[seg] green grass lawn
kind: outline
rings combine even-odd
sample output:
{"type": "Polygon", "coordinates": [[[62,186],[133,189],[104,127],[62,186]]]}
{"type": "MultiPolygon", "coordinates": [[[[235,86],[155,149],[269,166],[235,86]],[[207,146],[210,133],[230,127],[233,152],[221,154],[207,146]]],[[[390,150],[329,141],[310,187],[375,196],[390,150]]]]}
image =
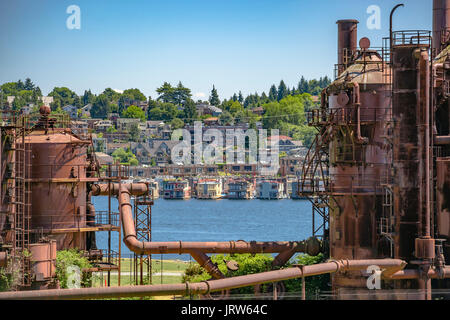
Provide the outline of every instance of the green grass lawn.
{"type": "MultiPolygon", "coordinates": [[[[189,264],[189,262],[178,260],[162,260],[152,258],[152,272],[161,272],[161,265],[164,272],[182,272],[186,269],[189,264]]],[[[134,260],[129,258],[121,258],[121,272],[129,272],[133,270],[134,260]]]]}
{"type": "MultiPolygon", "coordinates": [[[[188,266],[189,262],[178,260],[168,260],[152,259],[152,284],[167,284],[182,283],[182,274],[188,266]],[[178,275],[173,274],[178,272],[178,275]],[[163,273],[161,276],[161,269],[163,273]]],[[[134,259],[128,258],[122,258],[120,267],[121,271],[121,286],[131,285],[135,285],[135,281],[133,277],[134,263],[134,259]]],[[[101,274],[97,274],[93,276],[93,281],[92,286],[95,287],[105,286],[105,281],[107,278],[107,272],[105,271],[101,274]]],[[[117,271],[111,271],[110,280],[110,286],[118,286],[118,276],[117,271]]],[[[146,266],[144,263],[144,279],[146,279],[146,266]]],[[[138,259],[138,270],[140,267],[138,259]]]]}

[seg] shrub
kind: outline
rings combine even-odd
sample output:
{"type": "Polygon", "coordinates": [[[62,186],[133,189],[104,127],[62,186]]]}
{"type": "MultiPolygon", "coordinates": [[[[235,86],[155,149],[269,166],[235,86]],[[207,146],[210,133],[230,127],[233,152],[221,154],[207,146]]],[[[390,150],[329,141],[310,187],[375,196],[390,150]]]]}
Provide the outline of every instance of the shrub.
{"type": "Polygon", "coordinates": [[[80,279],[80,283],[81,287],[89,287],[91,283],[91,274],[89,273],[82,272],[83,269],[92,267],[87,258],[82,256],[82,253],[73,248],[69,250],[62,250],[57,252],[56,267],[56,275],[60,283],[61,288],[69,288],[69,283],[72,279],[68,278],[72,275],[68,274],[68,267],[77,267],[81,270],[80,279]]]}
{"type": "MultiPolygon", "coordinates": [[[[215,255],[211,257],[212,262],[217,264],[221,272],[227,277],[233,277],[270,271],[274,269],[282,269],[280,268],[272,268],[273,257],[268,254],[258,254],[254,255],[248,254],[238,254],[233,256],[227,255],[215,255]],[[234,260],[239,264],[239,270],[231,272],[227,269],[225,261],[234,260]]],[[[306,288],[306,299],[313,299],[318,291],[327,291],[330,277],[327,275],[322,275],[318,276],[305,278],[306,288]]],[[[181,282],[199,282],[212,279],[210,275],[196,263],[191,263],[185,271],[181,282]]],[[[281,268],[292,267],[293,264],[308,265],[321,263],[325,261],[325,257],[322,253],[317,256],[310,256],[306,254],[302,254],[291,260],[294,262],[289,262],[281,268]]],[[[302,278],[283,281],[286,292],[295,293],[300,293],[302,290],[302,278]]],[[[254,294],[254,287],[245,287],[230,290],[230,294],[254,294]]],[[[263,292],[272,292],[272,284],[263,284],[260,289],[263,292]]]]}

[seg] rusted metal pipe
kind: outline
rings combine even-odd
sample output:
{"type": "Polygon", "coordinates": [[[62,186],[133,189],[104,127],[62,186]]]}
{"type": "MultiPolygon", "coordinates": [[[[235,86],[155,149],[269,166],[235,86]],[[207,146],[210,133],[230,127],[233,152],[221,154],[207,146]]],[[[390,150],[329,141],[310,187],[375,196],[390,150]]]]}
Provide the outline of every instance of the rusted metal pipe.
{"type": "Polygon", "coordinates": [[[137,240],[134,222],[132,213],[131,196],[131,188],[127,185],[121,185],[118,197],[123,229],[124,238],[124,242],[129,249],[134,252],[141,255],[148,254],[177,254],[190,253],[196,249],[204,253],[264,253],[277,253],[292,249],[296,252],[306,252],[312,255],[316,255],[320,252],[320,248],[314,245],[314,241],[284,242],[253,242],[239,241],[217,242],[142,242],[137,240]]]}
{"type": "Polygon", "coordinates": [[[355,54],[357,47],[357,26],[360,21],[354,20],[340,20],[336,22],[338,25],[338,76],[344,71],[346,66],[350,63],[350,54],[355,54]]]}
{"type": "Polygon", "coordinates": [[[396,259],[378,259],[373,260],[360,260],[356,261],[348,260],[330,261],[326,263],[278,270],[255,274],[215,280],[205,281],[198,283],[193,283],[158,285],[136,286],[93,288],[29,291],[7,292],[0,293],[0,300],[22,299],[33,300],[37,300],[52,299],[57,300],[80,299],[93,299],[123,297],[138,297],[151,296],[199,294],[206,295],[210,293],[219,291],[287,280],[324,274],[331,273],[355,270],[363,270],[372,265],[376,265],[383,269],[390,270],[393,268],[401,268],[406,265],[406,262],[396,259]]]}
{"type": "MultiPolygon", "coordinates": [[[[390,35],[390,47],[392,50],[393,42],[393,16],[396,10],[400,7],[404,7],[404,4],[398,4],[391,10],[390,17],[390,27],[389,31],[390,35]]],[[[392,61],[392,56],[391,58],[392,61]]],[[[392,53],[390,54],[392,55],[392,53]]]]}
{"type": "Polygon", "coordinates": [[[450,143],[450,135],[446,135],[448,136],[435,136],[434,139],[434,144],[437,145],[449,145],[450,143]]]}
{"type": "Polygon", "coordinates": [[[356,110],[356,143],[360,144],[364,144],[368,142],[368,138],[364,137],[361,136],[361,130],[360,109],[361,105],[360,96],[360,88],[359,83],[355,82],[352,82],[353,88],[353,104],[356,110]]]}
{"type": "MultiPolygon", "coordinates": [[[[130,183],[128,184],[120,184],[122,186],[126,187],[130,194],[136,196],[144,195],[149,193],[149,189],[147,184],[143,183],[130,183]]],[[[94,184],[92,187],[92,196],[109,196],[109,189],[108,184],[94,184]]],[[[111,195],[118,195],[119,193],[119,183],[111,183],[111,195]]]]}
{"type": "Polygon", "coordinates": [[[192,257],[196,260],[199,265],[203,268],[215,279],[221,279],[225,278],[225,276],[219,269],[217,265],[212,262],[211,258],[202,252],[198,250],[192,250],[190,253],[192,257]]]}
{"type": "Polygon", "coordinates": [[[296,253],[295,250],[287,250],[285,251],[280,253],[276,256],[272,262],[272,267],[280,267],[286,264],[292,256],[296,253]]]}
{"type": "MultiPolygon", "coordinates": [[[[396,272],[391,275],[383,274],[383,278],[395,280],[399,280],[418,279],[421,275],[421,274],[420,270],[411,269],[407,269],[405,270],[401,270],[396,272]]],[[[450,278],[450,267],[444,267],[441,272],[435,269],[430,269],[427,274],[427,276],[431,279],[446,279],[450,278]]]]}
{"type": "Polygon", "coordinates": [[[418,83],[420,92],[419,109],[420,119],[421,133],[424,137],[419,140],[423,141],[423,152],[424,170],[423,174],[425,193],[424,206],[423,211],[421,236],[424,237],[429,238],[431,234],[431,198],[430,191],[431,193],[430,160],[431,149],[430,128],[430,101],[429,97],[430,87],[430,65],[428,52],[423,49],[420,53],[419,62],[418,83]]]}

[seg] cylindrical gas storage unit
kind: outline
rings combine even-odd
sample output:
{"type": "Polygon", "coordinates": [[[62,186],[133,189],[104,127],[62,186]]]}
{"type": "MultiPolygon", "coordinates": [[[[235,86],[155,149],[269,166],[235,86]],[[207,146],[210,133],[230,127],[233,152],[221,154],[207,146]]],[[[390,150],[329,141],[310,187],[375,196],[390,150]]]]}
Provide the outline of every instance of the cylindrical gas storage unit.
{"type": "MultiPolygon", "coordinates": [[[[330,230],[330,256],[334,259],[364,259],[385,258],[389,256],[382,244],[378,228],[383,212],[383,185],[388,183],[388,169],[390,165],[390,147],[387,138],[391,116],[389,77],[389,69],[376,51],[362,50],[352,65],[341,73],[340,77],[326,89],[327,95],[329,119],[332,132],[329,137],[329,168],[330,180],[329,191],[332,198],[329,202],[330,230]]],[[[348,272],[333,275],[333,289],[343,298],[346,293],[357,294],[358,290],[367,291],[366,282],[362,281],[360,272],[348,272]]]]}
{"type": "Polygon", "coordinates": [[[31,258],[30,257],[32,271],[35,277],[35,280],[39,282],[43,281],[47,281],[55,276],[56,266],[56,254],[57,250],[56,241],[51,241],[47,242],[30,244],[30,248],[31,258]]]}
{"type": "Polygon", "coordinates": [[[88,165],[86,142],[79,139],[70,133],[54,130],[56,131],[46,134],[42,131],[33,131],[26,138],[26,143],[30,145],[31,153],[31,184],[32,195],[31,199],[32,207],[31,230],[41,230],[45,234],[51,234],[53,239],[57,240],[58,250],[72,248],[85,249],[85,235],[77,231],[77,229],[86,227],[86,169],[88,165]]]}

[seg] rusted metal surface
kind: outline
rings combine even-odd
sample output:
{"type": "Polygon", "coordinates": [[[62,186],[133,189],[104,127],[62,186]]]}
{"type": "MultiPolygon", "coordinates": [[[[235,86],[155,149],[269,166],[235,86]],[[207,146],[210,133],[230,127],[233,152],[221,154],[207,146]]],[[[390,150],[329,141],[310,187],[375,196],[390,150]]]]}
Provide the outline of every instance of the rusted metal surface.
{"type": "Polygon", "coordinates": [[[42,281],[51,279],[55,276],[56,264],[56,251],[57,253],[56,245],[56,241],[52,241],[47,243],[39,243],[31,244],[30,247],[32,270],[36,281],[42,281]]]}
{"type": "Polygon", "coordinates": [[[450,0],[433,0],[433,48],[437,49],[438,54],[442,50],[445,45],[449,40],[450,22],[450,0]]]}
{"type": "Polygon", "coordinates": [[[297,267],[242,276],[208,281],[204,281],[200,283],[191,283],[164,285],[134,286],[121,287],[50,290],[0,293],[0,300],[14,299],[85,299],[124,297],[132,297],[174,295],[206,294],[225,290],[257,285],[265,283],[271,283],[286,280],[338,272],[366,270],[368,266],[377,265],[381,268],[395,273],[402,270],[406,264],[404,261],[393,259],[361,260],[357,261],[345,260],[334,260],[326,263],[308,266],[297,267]]]}
{"type": "Polygon", "coordinates": [[[7,266],[8,257],[8,253],[5,251],[4,252],[0,252],[0,267],[4,267],[3,268],[7,266]]]}
{"type": "MultiPolygon", "coordinates": [[[[74,228],[86,228],[86,200],[87,184],[79,180],[85,179],[88,163],[83,141],[68,133],[59,132],[45,134],[41,131],[35,131],[26,137],[26,143],[30,145],[32,170],[29,179],[33,179],[32,186],[32,210],[31,229],[60,230],[74,228]],[[51,179],[71,179],[71,182],[38,182],[42,180],[51,179]]],[[[86,248],[85,238],[82,233],[72,232],[57,235],[58,249],[77,248],[82,250],[86,248]]]]}
{"type": "Polygon", "coordinates": [[[358,45],[357,32],[357,24],[360,22],[356,20],[340,20],[336,22],[338,25],[338,70],[339,74],[346,68],[343,66],[350,64],[353,55],[356,51],[358,45]]]}

